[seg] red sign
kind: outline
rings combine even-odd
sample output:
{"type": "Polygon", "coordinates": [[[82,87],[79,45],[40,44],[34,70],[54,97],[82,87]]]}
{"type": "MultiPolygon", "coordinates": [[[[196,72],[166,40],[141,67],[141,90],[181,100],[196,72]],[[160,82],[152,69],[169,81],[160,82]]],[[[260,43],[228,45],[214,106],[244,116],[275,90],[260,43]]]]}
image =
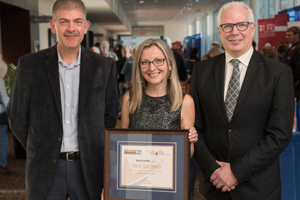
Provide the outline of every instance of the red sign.
{"type": "Polygon", "coordinates": [[[275,15],[275,18],[266,19],[262,19],[258,20],[258,32],[259,38],[258,47],[258,51],[260,51],[262,47],[263,47],[268,43],[276,49],[278,44],[281,42],[287,42],[285,35],[286,33],[287,28],[287,24],[289,16],[288,14],[278,14],[280,15],[275,15]]]}

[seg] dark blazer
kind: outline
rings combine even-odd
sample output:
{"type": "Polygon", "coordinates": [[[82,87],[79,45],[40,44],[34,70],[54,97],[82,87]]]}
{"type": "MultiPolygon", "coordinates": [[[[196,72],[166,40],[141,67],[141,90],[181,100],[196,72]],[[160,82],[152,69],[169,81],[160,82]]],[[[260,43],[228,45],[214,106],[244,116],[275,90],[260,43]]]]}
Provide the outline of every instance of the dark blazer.
{"type": "Polygon", "coordinates": [[[281,190],[279,156],[291,140],[294,111],[294,95],[291,68],[284,64],[261,55],[256,51],[254,51],[250,61],[231,122],[228,121],[224,104],[224,86],[225,64],[225,53],[208,60],[199,62],[195,64],[190,91],[195,103],[196,116],[195,125],[199,135],[199,139],[195,146],[195,158],[206,180],[204,196],[209,200],[224,200],[232,198],[234,200],[277,200],[281,199],[281,190]],[[234,175],[240,183],[234,191],[223,193],[214,187],[209,181],[210,176],[219,166],[214,160],[229,162],[234,175]]]}
{"type": "MultiPolygon", "coordinates": [[[[13,133],[25,148],[27,153],[26,164],[26,189],[28,200],[41,200],[45,199],[50,188],[54,175],[60,153],[63,133],[62,122],[62,114],[58,65],[57,45],[53,47],[33,54],[26,55],[20,58],[17,70],[15,76],[8,111],[11,127],[13,133]]],[[[81,47],[80,83],[79,88],[78,123],[78,138],[81,161],[85,183],[91,199],[100,199],[103,185],[103,170],[104,138],[105,128],[114,128],[116,123],[118,110],[117,85],[116,67],[113,60],[100,55],[81,47]]]]}

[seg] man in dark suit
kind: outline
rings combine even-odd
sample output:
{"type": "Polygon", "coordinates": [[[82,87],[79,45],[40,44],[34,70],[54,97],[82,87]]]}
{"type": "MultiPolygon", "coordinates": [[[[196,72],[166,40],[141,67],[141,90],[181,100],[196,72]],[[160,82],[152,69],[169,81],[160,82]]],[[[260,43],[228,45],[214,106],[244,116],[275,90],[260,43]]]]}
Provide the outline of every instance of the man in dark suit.
{"type": "Polygon", "coordinates": [[[255,28],[252,10],[244,2],[229,2],[221,7],[218,17],[218,29],[220,38],[225,49],[225,53],[208,60],[197,63],[194,69],[190,91],[195,103],[196,114],[195,125],[198,131],[199,137],[198,141],[195,145],[195,157],[206,181],[204,196],[209,200],[277,200],[281,199],[279,155],[291,141],[294,109],[294,96],[291,70],[288,66],[263,56],[253,49],[252,44],[255,28]]]}
{"type": "Polygon", "coordinates": [[[286,37],[288,41],[292,46],[289,49],[284,58],[283,62],[290,66],[292,68],[294,81],[294,85],[295,97],[296,97],[298,102],[300,101],[300,29],[294,25],[287,30],[286,37]]]}
{"type": "Polygon", "coordinates": [[[103,172],[104,134],[105,128],[115,128],[118,110],[116,68],[113,60],[90,51],[84,48],[80,44],[90,24],[86,19],[86,10],[82,0],[57,0],[54,4],[52,10],[53,17],[50,24],[53,33],[57,35],[58,41],[57,45],[37,53],[26,55],[20,58],[14,80],[8,111],[12,131],[27,151],[26,166],[26,192],[28,200],[59,199],[88,199],[96,200],[100,199],[103,186],[103,172]]]}

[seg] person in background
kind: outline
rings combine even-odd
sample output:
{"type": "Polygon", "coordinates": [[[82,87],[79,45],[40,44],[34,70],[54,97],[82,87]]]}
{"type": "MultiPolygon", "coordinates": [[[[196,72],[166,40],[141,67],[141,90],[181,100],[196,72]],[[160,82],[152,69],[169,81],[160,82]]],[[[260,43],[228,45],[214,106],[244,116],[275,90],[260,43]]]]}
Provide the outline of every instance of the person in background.
{"type": "Polygon", "coordinates": [[[295,96],[297,100],[297,102],[300,102],[300,55],[300,28],[295,26],[289,27],[286,33],[286,37],[291,46],[286,54],[285,58],[284,58],[283,62],[291,67],[293,72],[294,88],[295,96]]]}
{"type": "Polygon", "coordinates": [[[99,47],[97,48],[101,49],[101,44],[98,42],[96,42],[94,46],[99,47]]]}
{"type": "Polygon", "coordinates": [[[210,59],[210,56],[208,54],[204,54],[201,58],[200,61],[201,59],[201,61],[210,59]]]}
{"type": "Polygon", "coordinates": [[[176,41],[172,43],[172,50],[177,52],[180,53],[181,45],[182,44],[178,41],[176,41]]]}
{"type": "Polygon", "coordinates": [[[120,60],[121,57],[122,59],[122,52],[123,46],[121,44],[117,44],[116,47],[116,54],[120,60]]]}
{"type": "Polygon", "coordinates": [[[119,112],[118,117],[120,120],[121,116],[121,111],[122,99],[125,92],[124,85],[124,79],[125,77],[121,72],[123,68],[126,61],[127,61],[126,52],[126,47],[125,47],[121,49],[122,57],[120,57],[118,61],[116,61],[117,70],[118,74],[118,80],[119,96],[119,112]]]}
{"type": "Polygon", "coordinates": [[[96,53],[100,54],[100,49],[98,47],[94,46],[93,46],[89,49],[92,51],[96,53]]]}
{"type": "Polygon", "coordinates": [[[193,65],[194,67],[195,62],[200,61],[199,54],[199,49],[196,47],[195,47],[191,49],[189,56],[188,64],[189,66],[189,73],[188,77],[185,81],[181,83],[182,87],[182,89],[185,91],[183,92],[188,92],[190,83],[190,80],[192,75],[193,69],[193,65]]]}
{"type": "Polygon", "coordinates": [[[124,85],[125,91],[128,91],[129,90],[131,86],[132,72],[133,61],[136,51],[137,48],[133,48],[131,52],[131,56],[129,57],[125,63],[121,72],[125,77],[124,78],[124,85]]]}
{"type": "Polygon", "coordinates": [[[3,80],[7,72],[7,66],[2,59],[2,53],[0,56],[0,117],[0,167],[0,174],[8,174],[12,172],[12,170],[7,167],[7,157],[8,137],[8,119],[6,110],[8,102],[9,102],[9,98],[7,94],[4,80],[3,80]]]}
{"type": "Polygon", "coordinates": [[[172,49],[173,51],[178,53],[184,61],[185,58],[184,53],[182,50],[182,46],[180,42],[178,41],[176,41],[172,43],[172,49]]]}
{"type": "Polygon", "coordinates": [[[176,62],[177,70],[179,78],[180,81],[182,82],[186,81],[187,77],[187,74],[186,69],[184,65],[184,62],[182,57],[178,52],[178,45],[180,48],[180,42],[176,41],[177,42],[172,43],[173,49],[172,47],[173,54],[175,58],[176,62]]]}
{"type": "Polygon", "coordinates": [[[224,49],[220,47],[217,47],[210,49],[208,53],[207,54],[209,58],[212,58],[223,53],[224,53],[224,49]]]}
{"type": "Polygon", "coordinates": [[[224,49],[220,47],[214,47],[216,48],[211,48],[208,53],[204,55],[201,57],[201,61],[211,59],[209,58],[213,58],[213,57],[221,54],[224,53],[224,49]]]}
{"type": "Polygon", "coordinates": [[[211,49],[218,47],[220,47],[220,45],[218,41],[214,41],[212,44],[211,49]]]}
{"type": "Polygon", "coordinates": [[[112,46],[110,46],[109,51],[115,53],[117,56],[116,51],[116,47],[112,46]]]}
{"type": "Polygon", "coordinates": [[[114,61],[118,61],[118,57],[117,56],[114,52],[110,51],[109,50],[110,46],[108,42],[107,41],[103,41],[101,44],[100,51],[101,49],[101,54],[106,57],[109,57],[114,59],[114,61]]]}
{"type": "Polygon", "coordinates": [[[115,128],[118,113],[117,76],[115,62],[110,58],[106,58],[85,48],[80,45],[91,23],[86,20],[86,9],[84,3],[80,0],[55,0],[52,9],[52,19],[50,23],[51,30],[58,38],[57,44],[50,48],[31,54],[26,55],[20,58],[14,77],[10,101],[8,107],[8,114],[12,132],[26,150],[26,191],[27,199],[34,200],[64,200],[68,198],[84,200],[89,199],[96,200],[100,199],[103,186],[104,170],[104,136],[106,128],[115,128]]]}
{"type": "Polygon", "coordinates": [[[220,9],[218,15],[218,31],[225,53],[195,64],[190,89],[190,93],[194,100],[196,113],[195,126],[199,135],[198,140],[195,144],[195,152],[194,156],[202,172],[205,182],[205,191],[203,196],[210,200],[242,200],[246,199],[281,200],[281,188],[279,156],[291,141],[295,107],[292,74],[291,68],[275,60],[270,59],[253,50],[252,43],[255,31],[254,17],[251,8],[243,2],[232,1],[225,4],[220,9]]]}
{"type": "Polygon", "coordinates": [[[283,60],[287,53],[289,49],[288,45],[284,42],[280,42],[282,43],[279,43],[276,50],[278,55],[278,60],[281,62],[283,62],[283,60]]]}
{"type": "Polygon", "coordinates": [[[277,60],[278,56],[276,50],[271,46],[264,46],[261,50],[261,54],[272,59],[277,60]]]}
{"type": "Polygon", "coordinates": [[[189,55],[189,59],[188,63],[190,71],[190,76],[192,75],[193,69],[194,64],[198,61],[200,61],[200,58],[198,57],[199,55],[199,49],[197,47],[193,47],[195,48],[192,48],[189,55]]]}

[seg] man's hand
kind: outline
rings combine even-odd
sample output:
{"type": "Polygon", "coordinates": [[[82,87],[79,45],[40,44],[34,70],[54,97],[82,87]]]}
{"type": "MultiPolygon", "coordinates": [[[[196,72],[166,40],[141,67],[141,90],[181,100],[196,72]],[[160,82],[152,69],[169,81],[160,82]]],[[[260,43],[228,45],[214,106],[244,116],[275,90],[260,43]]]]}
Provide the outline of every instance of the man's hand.
{"type": "Polygon", "coordinates": [[[239,184],[236,178],[232,172],[230,167],[230,163],[218,161],[216,161],[218,165],[222,166],[221,167],[215,170],[215,172],[211,175],[210,180],[210,181],[217,189],[221,189],[222,192],[230,191],[235,189],[235,187],[239,184]]]}

